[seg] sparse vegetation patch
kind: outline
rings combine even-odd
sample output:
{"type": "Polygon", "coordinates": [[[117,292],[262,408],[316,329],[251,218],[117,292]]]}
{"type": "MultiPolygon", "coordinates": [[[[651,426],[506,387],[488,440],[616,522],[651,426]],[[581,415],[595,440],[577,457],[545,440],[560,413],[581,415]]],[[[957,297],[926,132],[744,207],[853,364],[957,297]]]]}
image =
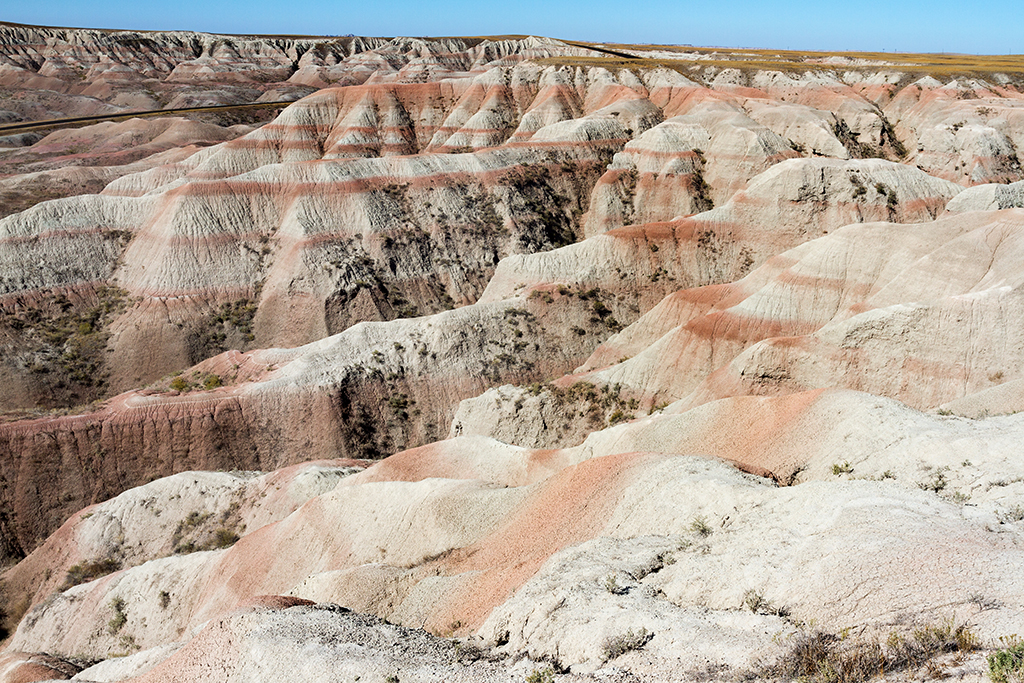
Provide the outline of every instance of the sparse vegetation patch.
{"type": "Polygon", "coordinates": [[[701,515],[693,519],[690,525],[690,530],[699,536],[705,538],[713,534],[713,530],[707,520],[707,518],[701,515]]]}
{"type": "Polygon", "coordinates": [[[614,595],[618,595],[625,594],[628,590],[628,588],[618,583],[617,578],[615,574],[608,574],[604,580],[604,587],[606,591],[614,595]]]}
{"type": "Polygon", "coordinates": [[[195,552],[221,549],[229,547],[238,541],[240,536],[232,520],[238,508],[235,503],[222,513],[215,524],[207,524],[213,517],[213,513],[194,511],[177,524],[171,540],[173,554],[187,554],[195,552]]]}
{"type": "Polygon", "coordinates": [[[584,418],[593,426],[609,426],[635,418],[635,412],[639,407],[639,401],[634,398],[626,398],[621,395],[622,387],[617,383],[609,386],[597,385],[583,381],[564,388],[551,384],[545,385],[533,384],[527,390],[535,396],[545,391],[561,409],[572,412],[576,417],[584,418]]]}
{"type": "MultiPolygon", "coordinates": [[[[224,303],[214,312],[200,319],[194,326],[191,357],[194,363],[226,350],[229,337],[241,348],[245,348],[251,342],[255,341],[252,325],[257,309],[256,302],[248,298],[224,303]]],[[[255,296],[259,296],[259,287],[255,296]]]]}
{"type": "Polygon", "coordinates": [[[113,635],[119,632],[127,622],[126,603],[124,599],[117,595],[110,601],[109,606],[113,612],[113,616],[108,623],[108,633],[113,635]]]}
{"type": "Polygon", "coordinates": [[[832,465],[832,474],[834,475],[849,474],[853,472],[853,469],[849,461],[845,461],[842,463],[837,463],[832,465]]]}
{"type": "Polygon", "coordinates": [[[979,649],[980,641],[967,625],[950,620],[939,624],[926,625],[905,633],[893,631],[884,642],[872,639],[860,639],[816,630],[802,631],[795,635],[787,651],[777,663],[762,668],[756,675],[776,678],[780,677],[816,683],[861,683],[879,675],[924,667],[935,657],[944,653],[969,652],[979,649]]]}
{"type": "Polygon", "coordinates": [[[993,683],[1024,683],[1024,642],[1015,636],[1001,638],[1002,643],[1007,646],[996,651],[987,658],[989,670],[989,675],[993,683]]]}
{"type": "Polygon", "coordinates": [[[526,683],[554,683],[555,677],[555,670],[549,666],[541,669],[534,669],[525,679],[526,683]]]}
{"type": "Polygon", "coordinates": [[[19,351],[23,365],[47,391],[42,404],[51,407],[72,405],[103,397],[107,383],[108,326],[127,306],[127,291],[103,285],[88,293],[57,291],[28,300],[12,302],[13,306],[0,308],[0,334],[19,351]]]}
{"type": "Polygon", "coordinates": [[[752,612],[764,615],[777,616],[785,618],[790,616],[790,610],[784,606],[777,606],[764,597],[762,593],[754,590],[747,590],[744,596],[744,606],[752,612]]]}
{"type": "Polygon", "coordinates": [[[635,631],[631,629],[620,635],[611,637],[605,640],[602,650],[605,661],[610,661],[628,652],[641,648],[655,635],[644,628],[635,631]]]}
{"type": "Polygon", "coordinates": [[[120,569],[120,562],[110,557],[92,561],[83,561],[72,566],[68,569],[64,583],[61,588],[62,591],[77,585],[88,582],[114,572],[120,569]]]}

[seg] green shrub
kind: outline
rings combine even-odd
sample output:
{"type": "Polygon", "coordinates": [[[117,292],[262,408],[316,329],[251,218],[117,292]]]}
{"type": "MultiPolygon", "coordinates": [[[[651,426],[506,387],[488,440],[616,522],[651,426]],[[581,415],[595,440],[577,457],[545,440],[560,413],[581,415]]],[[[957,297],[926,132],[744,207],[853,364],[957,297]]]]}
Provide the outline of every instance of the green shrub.
{"type": "Polygon", "coordinates": [[[644,628],[639,629],[641,630],[635,632],[631,629],[620,635],[608,638],[603,645],[603,653],[605,661],[609,661],[630,651],[640,649],[654,636],[644,628]]]}
{"type": "Polygon", "coordinates": [[[204,389],[208,391],[222,386],[222,381],[219,375],[215,374],[211,374],[206,376],[204,380],[203,385],[204,389]]]}
{"type": "Polygon", "coordinates": [[[621,422],[628,421],[634,417],[617,408],[617,409],[613,411],[608,420],[609,424],[613,426],[621,422]]]}
{"type": "Polygon", "coordinates": [[[173,390],[181,392],[187,391],[190,387],[190,385],[187,380],[180,376],[174,378],[170,383],[169,387],[173,390]]]}
{"type": "Polygon", "coordinates": [[[211,543],[213,549],[223,549],[231,546],[239,540],[239,535],[229,528],[219,528],[214,534],[211,543]]]}
{"type": "Polygon", "coordinates": [[[605,577],[604,584],[604,588],[610,593],[617,595],[625,594],[628,589],[617,582],[617,578],[614,574],[610,574],[605,577]]]}
{"type": "Polygon", "coordinates": [[[555,673],[552,667],[549,666],[543,669],[534,669],[526,678],[526,683],[553,683],[555,679],[555,673]]]}
{"type": "Polygon", "coordinates": [[[690,530],[702,537],[709,537],[713,532],[713,530],[704,516],[698,516],[690,523],[690,530]]]}
{"type": "MultiPolygon", "coordinates": [[[[398,393],[390,396],[387,403],[394,416],[401,421],[405,421],[409,419],[410,413],[414,416],[420,415],[420,411],[417,409],[409,410],[416,404],[416,400],[410,399],[405,393],[398,393]]],[[[492,360],[492,364],[498,362],[492,360]]]]}
{"type": "Polygon", "coordinates": [[[112,653],[113,656],[126,656],[138,651],[141,649],[132,634],[122,634],[118,640],[118,644],[121,649],[121,653],[112,653]]]}
{"type": "Polygon", "coordinates": [[[997,512],[997,518],[999,522],[1003,524],[1024,521],[1024,507],[1017,505],[1016,506],[1004,511],[997,512]]]}
{"type": "Polygon", "coordinates": [[[175,530],[172,535],[171,542],[174,554],[187,554],[201,549],[194,542],[187,539],[193,535],[212,515],[211,513],[201,513],[198,511],[191,511],[187,517],[178,523],[175,530]]]}
{"type": "Polygon", "coordinates": [[[240,537],[235,525],[229,523],[229,519],[238,508],[238,503],[233,503],[220,517],[220,525],[211,531],[209,522],[214,515],[209,512],[193,511],[178,523],[172,535],[172,551],[176,554],[187,554],[195,552],[221,549],[229,547],[238,541],[240,537]]]}
{"type": "Polygon", "coordinates": [[[1024,642],[1014,637],[1000,638],[1008,647],[999,650],[988,656],[989,675],[994,683],[1024,683],[1024,642]]]}
{"type": "Polygon", "coordinates": [[[66,590],[76,585],[88,582],[100,577],[114,572],[120,569],[120,563],[116,560],[112,558],[106,558],[91,562],[81,562],[72,566],[68,569],[64,584],[62,585],[61,590],[66,590]]]}
{"type": "Polygon", "coordinates": [[[119,597],[115,597],[110,601],[110,606],[114,613],[114,615],[108,623],[108,633],[112,635],[116,634],[127,622],[127,615],[125,611],[126,604],[123,598],[119,597]]]}
{"type": "Polygon", "coordinates": [[[754,590],[747,590],[743,600],[744,604],[750,611],[758,614],[783,617],[784,618],[789,616],[791,611],[786,607],[777,607],[759,592],[754,590]]]}
{"type": "Polygon", "coordinates": [[[924,490],[938,493],[945,489],[948,483],[943,470],[939,470],[932,475],[929,479],[919,483],[919,487],[924,490]]]}

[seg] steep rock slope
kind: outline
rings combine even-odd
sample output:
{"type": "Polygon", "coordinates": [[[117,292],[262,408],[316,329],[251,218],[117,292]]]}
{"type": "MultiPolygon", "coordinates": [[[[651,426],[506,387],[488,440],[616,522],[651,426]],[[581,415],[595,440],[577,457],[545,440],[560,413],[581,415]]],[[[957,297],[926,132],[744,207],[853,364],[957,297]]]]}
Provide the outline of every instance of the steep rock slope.
{"type": "MultiPolygon", "coordinates": [[[[798,118],[819,116],[816,130],[836,143],[812,151],[850,157],[843,130],[858,131],[856,143],[890,154],[894,133],[879,109],[848,84],[801,79],[756,81],[757,92],[716,82],[717,91],[663,68],[641,72],[539,66],[529,61],[498,67],[479,60],[536,56],[542,41],[506,41],[492,52],[477,44],[460,71],[420,84],[380,77],[373,84],[327,90],[287,109],[276,121],[237,141],[110,183],[104,195],[163,197],[128,225],[91,226],[116,230],[124,238],[139,233],[116,271],[117,244],[95,257],[107,261],[76,277],[38,278],[30,287],[50,291],[101,277],[140,298],[111,325],[114,352],[121,358],[107,384],[115,390],[139,385],[227,348],[300,344],[337,331],[354,322],[436,310],[449,298],[455,305],[474,301],[496,260],[509,253],[542,249],[632,222],[664,221],[728,201],[758,173],[808,147],[780,124],[799,105],[798,118]],[[470,150],[495,146],[510,152],[469,160],[360,165],[353,157],[470,150]],[[503,245],[486,245],[447,275],[435,265],[454,260],[453,248],[511,229],[503,245]],[[323,183],[342,183],[329,202],[306,191],[323,183]],[[543,167],[512,178],[503,169],[537,163],[541,154],[543,167]],[[443,189],[459,183],[466,176],[464,198],[448,196],[443,189]],[[372,238],[384,223],[402,235],[372,238]],[[622,149],[590,192],[609,154],[622,149]],[[158,354],[145,350],[141,340],[156,338],[158,354]],[[140,270],[151,257],[162,264],[143,275],[140,270]],[[326,260],[334,264],[333,273],[308,265],[326,260]],[[221,239],[221,254],[208,250],[211,239],[221,239]],[[204,281],[213,264],[224,277],[204,281]],[[398,273],[401,264],[418,261],[411,273],[398,273]],[[772,116],[777,96],[788,102],[772,116]],[[470,226],[482,234],[460,236],[470,226]],[[320,161],[315,172],[302,163],[320,161]],[[175,249],[157,246],[172,239],[175,249]]],[[[809,185],[826,194],[852,192],[853,204],[884,205],[884,211],[846,212],[849,220],[880,218],[912,221],[917,214],[901,216],[903,179],[881,177],[865,184],[853,173],[846,191],[814,180],[809,185]]],[[[23,359],[6,370],[24,386],[32,386],[31,361],[23,359]]],[[[20,269],[38,270],[38,255],[28,248],[18,257],[20,269]]],[[[72,387],[77,402],[103,394],[87,387],[72,387]]],[[[934,97],[917,103],[922,113],[947,104],[934,97]]],[[[790,192],[770,184],[743,190],[756,193],[790,192]]],[[[48,234],[25,224],[15,231],[26,236],[48,234]]],[[[393,51],[412,50],[415,42],[395,41],[393,51]]],[[[760,254],[738,253],[741,262],[758,263],[760,254]]],[[[1011,93],[994,88],[990,95],[1012,102],[1011,93]]],[[[725,269],[721,279],[732,279],[743,270],[725,269]]],[[[579,49],[550,43],[568,56],[579,49]]],[[[66,292],[45,291],[42,297],[67,296],[66,292]]],[[[814,202],[814,196],[793,194],[795,199],[814,202]]],[[[78,211],[75,201],[58,211],[78,211]]],[[[926,199],[928,214],[940,208],[926,199]]]]}
{"type": "MultiPolygon", "coordinates": [[[[324,377],[289,373],[272,382],[240,387],[205,400],[153,397],[115,404],[98,414],[5,427],[3,440],[14,454],[26,448],[33,458],[60,463],[70,456],[95,460],[95,453],[131,452],[146,462],[176,460],[160,454],[182,448],[188,455],[170,467],[191,467],[216,461],[246,467],[277,466],[319,453],[382,456],[398,448],[423,443],[442,435],[457,403],[498,382],[513,380],[524,383],[557,376],[579,365],[601,340],[639,315],[675,287],[727,281],[742,274],[760,259],[846,220],[878,213],[924,219],[937,211],[956,188],[888,162],[833,162],[794,160],[778,166],[727,205],[679,226],[649,226],[622,229],[528,260],[504,259],[483,300],[491,303],[483,309],[404,327],[410,329],[439,328],[425,337],[401,333],[402,326],[382,327],[370,344],[364,332],[350,334],[342,344],[312,346],[306,351],[221,361],[191,373],[193,385],[215,375],[217,384],[239,376],[238,367],[283,364],[325,366],[326,360],[311,360],[327,347],[334,370],[324,377]],[[331,426],[308,432],[300,425],[265,429],[305,410],[321,416],[331,426]],[[623,270],[643,263],[638,256],[648,259],[650,286],[623,279],[623,270]],[[174,437],[155,445],[143,437],[150,423],[167,424],[174,437]],[[885,186],[882,179],[903,188],[893,201],[883,191],[856,193],[865,183],[885,186]],[[217,433],[173,427],[176,423],[203,424],[212,419],[217,433]],[[522,309],[510,301],[525,287],[534,288],[522,309]],[[473,345],[453,351],[451,328],[473,345]],[[476,375],[471,379],[454,380],[454,368],[476,375]],[[520,336],[502,339],[511,322],[520,336]],[[753,229],[759,230],[744,242],[738,235],[753,229]],[[556,283],[548,294],[537,283],[556,283]],[[39,432],[55,434],[55,439],[39,440],[39,432]],[[532,263],[552,265],[538,273],[532,263]]],[[[111,474],[103,464],[87,477],[75,467],[73,495],[46,518],[37,518],[38,502],[50,496],[18,494],[17,515],[31,515],[17,533],[19,546],[31,547],[62,515],[110,493],[111,474]]],[[[125,266],[126,273],[165,286],[195,277],[217,277],[205,287],[212,290],[231,275],[227,265],[177,274],[173,252],[152,240],[136,239],[121,258],[126,264],[145,263],[146,268],[125,266]]],[[[300,315],[309,308],[283,308],[275,281],[263,285],[263,309],[275,314],[271,322],[294,336],[319,316],[300,315]]],[[[118,331],[129,324],[124,317],[111,325],[113,348],[130,361],[134,355],[119,349],[136,347],[146,363],[167,352],[167,347],[127,343],[147,333],[118,331]]],[[[149,195],[141,198],[95,198],[102,207],[122,206],[137,211],[158,201],[149,195]]],[[[171,292],[149,293],[163,302],[161,310],[182,309],[196,299],[171,292]]],[[[474,162],[486,153],[426,158],[474,162]]],[[[270,212],[271,200],[254,189],[249,196],[270,212]]],[[[355,291],[372,304],[372,289],[355,281],[355,291]]],[[[355,280],[358,275],[339,266],[333,271],[355,280]]],[[[322,256],[302,257],[302,264],[322,263],[322,256]]],[[[361,300],[345,299],[350,316],[361,300]]],[[[172,211],[171,231],[180,215],[191,208],[172,211]]],[[[28,482],[10,468],[9,481],[28,482]]],[[[259,332],[262,312],[254,312],[254,329],[259,332]]],[[[103,232],[90,238],[110,245],[103,232]]],[[[454,191],[439,185],[432,196],[454,191]]],[[[153,308],[136,303],[136,315],[153,308]]],[[[429,261],[423,262],[423,274],[432,274],[429,261]]],[[[143,285],[136,282],[129,291],[138,293],[143,285]]],[[[58,203],[41,204],[36,214],[58,203]]],[[[228,307],[221,316],[238,315],[228,307]]],[[[508,172],[517,180],[525,171],[508,172]]],[[[502,156],[495,150],[482,159],[502,156]]]]}
{"type": "MultiPolygon", "coordinates": [[[[1014,268],[1021,224],[1020,210],[956,214],[931,223],[901,226],[886,223],[851,225],[768,260],[763,266],[733,284],[674,292],[634,324],[604,343],[574,375],[557,382],[566,389],[579,382],[614,388],[614,406],[649,409],[686,397],[689,407],[726,395],[774,395],[818,387],[843,386],[895,398],[920,408],[932,408],[1017,379],[1020,341],[1014,337],[1017,279],[1014,268]],[[962,351],[950,356],[951,347],[962,351]]],[[[580,437],[580,426],[559,433],[536,429],[538,419],[546,424],[565,420],[561,390],[502,389],[465,402],[458,411],[452,432],[486,434],[532,446],[563,444],[580,437]],[[531,416],[513,417],[508,404],[522,401],[531,393],[541,397],[530,403],[531,416]],[[527,440],[513,439],[510,428],[527,440]]],[[[1016,393],[1009,393],[999,411],[1017,410],[1016,393]]]]}
{"type": "Polygon", "coordinates": [[[907,160],[932,174],[966,185],[997,182],[1002,183],[1018,180],[1021,172],[1020,146],[1024,140],[1020,128],[1024,114],[1022,96],[1016,89],[976,80],[961,79],[943,83],[931,77],[926,77],[900,90],[885,108],[897,119],[896,132],[905,142],[910,153],[907,160]]]}
{"type": "Polygon", "coordinates": [[[23,561],[4,574],[4,587],[9,595],[32,595],[31,601],[41,600],[52,593],[115,570],[139,565],[155,558],[230,545],[248,530],[256,529],[285,517],[308,500],[333,488],[341,478],[357,471],[366,464],[358,461],[332,461],[303,464],[261,476],[256,472],[188,472],[161,479],[84,509],[74,516],[23,561]]]}
{"type": "MultiPolygon", "coordinates": [[[[775,253],[850,221],[931,219],[957,190],[903,165],[877,161],[794,160],[774,166],[729,196],[730,187],[743,182],[743,169],[761,169],[781,147],[777,135],[746,116],[730,98],[663,70],[643,75],[530,66],[488,70],[476,77],[437,84],[363,86],[323,92],[288,108],[277,121],[238,140],[197,153],[177,164],[115,181],[82,217],[66,218],[81,199],[52,202],[8,219],[13,270],[9,319],[23,350],[9,355],[8,376],[22,388],[11,395],[32,404],[35,369],[55,368],[94,385],[69,396],[88,398],[105,389],[142,383],[232,345],[297,344],[344,328],[356,321],[409,315],[450,304],[471,303],[479,294],[493,263],[509,250],[542,248],[570,238],[599,215],[607,181],[585,198],[602,162],[631,136],[641,136],[628,144],[621,164],[641,163],[648,135],[655,150],[671,150],[707,164],[710,189],[718,174],[741,173],[714,191],[730,198],[723,207],[671,224],[650,224],[616,230],[533,260],[505,259],[482,301],[497,301],[534,286],[532,306],[538,313],[556,300],[576,312],[556,314],[582,337],[564,360],[636,319],[672,290],[734,280],[775,253]],[[465,112],[514,106],[530,113],[561,97],[560,119],[531,132],[509,133],[509,143],[470,154],[360,158],[444,144],[468,122],[465,112]],[[88,271],[22,267],[40,256],[33,237],[45,227],[54,235],[54,254],[68,253],[67,239],[95,255],[83,261],[88,271]],[[407,145],[387,150],[387,120],[424,122],[407,126],[407,145]],[[87,334],[57,333],[50,349],[31,346],[43,328],[86,329],[87,334]],[[102,377],[105,352],[121,358],[111,378],[102,377]],[[92,287],[91,281],[116,281],[125,291],[92,287]],[[736,149],[769,149],[769,156],[735,155],[736,149]],[[323,197],[318,188],[333,182],[340,191],[323,197]],[[623,274],[643,269],[638,283],[623,274]]],[[[411,416],[408,426],[385,429],[386,438],[360,439],[359,451],[380,454],[441,435],[456,403],[481,388],[431,389],[433,409],[411,416]]],[[[234,420],[222,439],[189,432],[182,444],[191,453],[227,442],[243,462],[276,465],[299,458],[291,436],[269,438],[234,420]]],[[[388,410],[411,393],[362,379],[334,384],[340,415],[369,415],[351,435],[387,420],[388,410]]],[[[72,449],[125,447],[156,453],[135,438],[91,436],[72,449]]],[[[110,493],[97,478],[55,515],[110,493]]],[[[535,365],[506,376],[523,382],[551,378],[558,364],[535,365]]],[[[352,453],[343,439],[319,435],[306,445],[317,452],[352,453]]],[[[13,427],[5,442],[27,444],[45,423],[13,427]]],[[[218,383],[235,373],[231,365],[194,371],[186,385],[215,374],[218,383]]],[[[669,187],[654,182],[641,204],[657,213],[655,195],[665,195],[669,187]]],[[[112,418],[73,418],[89,434],[112,418]]],[[[694,179],[696,166],[685,181],[698,199],[706,193],[694,179]]],[[[52,445],[31,447],[37,455],[66,448],[52,445]]],[[[483,364],[507,363],[500,352],[483,364]]],[[[113,421],[134,433],[126,416],[113,421]]],[[[600,219],[615,225],[627,215],[600,219]]],[[[480,375],[498,382],[500,372],[480,375]]]]}
{"type": "Polygon", "coordinates": [[[26,149],[0,150],[6,173],[0,180],[0,213],[4,216],[19,212],[45,200],[85,194],[97,194],[116,179],[152,168],[182,161],[202,147],[232,139],[248,131],[246,126],[225,127],[168,117],[157,119],[133,119],[120,123],[101,123],[74,130],[59,130],[43,137],[26,149]]]}
{"type": "Polygon", "coordinates": [[[120,395],[96,412],[23,421],[3,425],[3,491],[10,511],[4,531],[5,543],[28,550],[72,511],[115,494],[129,484],[146,482],[156,472],[167,474],[186,469],[266,469],[319,457],[327,453],[380,458],[410,444],[426,443],[442,436],[459,401],[505,381],[522,383],[567,372],[584,360],[608,330],[605,325],[589,323],[589,310],[572,301],[549,307],[536,300],[507,300],[483,306],[470,306],[429,317],[353,326],[344,332],[300,348],[223,354],[170,381],[166,380],[151,389],[120,395]],[[571,330],[584,324],[596,332],[582,337],[571,330]]]}
{"type": "Polygon", "coordinates": [[[28,120],[103,113],[125,109],[154,109],[297,99],[321,87],[387,81],[418,82],[487,69],[488,64],[559,55],[588,55],[594,52],[549,39],[498,40],[337,37],[229,36],[181,31],[151,32],[53,28],[3,24],[0,28],[0,84],[30,93],[31,97],[8,95],[0,99],[0,107],[28,120]]]}
{"type": "MultiPolygon", "coordinates": [[[[782,617],[740,611],[750,590],[801,620],[813,618],[825,629],[865,623],[892,629],[902,620],[929,619],[951,609],[986,635],[999,633],[1021,618],[1019,524],[1002,515],[1013,494],[989,478],[1020,473],[1021,464],[1009,454],[1022,426],[1016,417],[979,424],[928,416],[891,401],[853,392],[837,391],[774,399],[729,399],[696,411],[679,409],[594,435],[581,447],[562,452],[528,451],[477,438],[452,440],[395,456],[340,483],[279,522],[248,533],[233,548],[158,559],[70,589],[30,611],[11,646],[101,656],[118,647],[150,648],[184,637],[193,627],[270,592],[376,612],[394,621],[440,632],[476,630],[491,644],[586,671],[601,664],[603,638],[642,628],[655,634],[645,647],[650,669],[668,671],[682,642],[691,641],[688,665],[750,666],[752,653],[772,650],[772,633],[793,629],[782,617]],[[712,459],[678,455],[748,443],[747,458],[758,458],[764,422],[748,410],[751,403],[791,425],[771,446],[777,454],[806,468],[799,485],[781,489],[712,459]],[[969,507],[916,485],[939,474],[978,507],[969,507]],[[723,438],[715,423],[730,412],[745,416],[735,440],[723,438]],[[843,457],[848,471],[883,477],[881,481],[844,481],[828,468],[843,457]],[[659,446],[661,453],[637,453],[638,438],[659,446]],[[865,550],[857,562],[838,549],[852,545],[865,550]],[[159,609],[161,590],[172,596],[176,609],[159,609]],[[111,611],[124,615],[116,632],[108,628],[111,611]],[[975,596],[980,590],[992,606],[978,612],[975,596]],[[575,628],[600,614],[600,629],[575,628]],[[900,518],[898,532],[881,520],[900,518]],[[965,446],[977,455],[961,464],[965,446]]],[[[127,500],[148,498],[143,489],[122,495],[127,500]]],[[[206,650],[213,663],[226,655],[206,650]]]]}

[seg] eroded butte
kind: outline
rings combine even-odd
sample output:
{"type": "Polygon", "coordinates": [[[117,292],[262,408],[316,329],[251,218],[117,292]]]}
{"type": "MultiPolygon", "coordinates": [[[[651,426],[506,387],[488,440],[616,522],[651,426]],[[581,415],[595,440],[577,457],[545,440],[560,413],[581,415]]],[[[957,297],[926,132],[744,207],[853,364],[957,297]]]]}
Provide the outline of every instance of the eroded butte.
{"type": "Polygon", "coordinates": [[[1024,60],[931,62],[928,55],[778,55],[692,48],[587,45],[536,37],[420,39],[254,37],[96,31],[3,25],[0,29],[0,506],[0,681],[643,681],[781,679],[904,681],[922,675],[985,681],[987,656],[1024,624],[1024,239],[1024,60]],[[860,678],[828,678],[827,667],[857,666],[860,678]],[[45,119],[106,116],[70,126],[45,119]]]}

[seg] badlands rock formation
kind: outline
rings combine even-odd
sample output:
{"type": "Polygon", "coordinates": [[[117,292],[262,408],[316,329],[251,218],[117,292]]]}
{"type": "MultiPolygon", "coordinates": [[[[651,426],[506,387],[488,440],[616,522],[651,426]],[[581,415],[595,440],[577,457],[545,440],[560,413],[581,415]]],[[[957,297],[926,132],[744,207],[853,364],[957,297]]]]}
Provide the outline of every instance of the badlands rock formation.
{"type": "Polygon", "coordinates": [[[873,668],[894,680],[924,673],[982,681],[988,653],[1024,626],[1024,384],[1020,259],[1024,258],[1023,83],[1015,74],[944,75],[908,64],[835,59],[752,69],[743,54],[611,49],[543,39],[307,39],[93,31],[0,26],[0,80],[21,94],[4,120],[226,102],[297,100],[266,121],[161,117],[59,129],[6,150],[0,228],[0,638],[0,681],[385,680],[698,680],[829,676],[824,665],[876,643],[873,668]],[[798,649],[818,643],[819,670],[796,667],[798,649]]]}

